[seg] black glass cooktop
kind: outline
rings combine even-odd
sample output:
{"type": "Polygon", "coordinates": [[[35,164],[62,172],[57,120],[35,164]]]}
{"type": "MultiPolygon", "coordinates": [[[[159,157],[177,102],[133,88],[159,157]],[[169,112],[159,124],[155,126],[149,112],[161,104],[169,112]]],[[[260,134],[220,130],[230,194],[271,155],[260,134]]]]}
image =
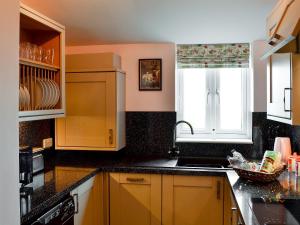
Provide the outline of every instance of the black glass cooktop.
{"type": "Polygon", "coordinates": [[[284,199],[277,201],[266,201],[261,198],[252,198],[250,204],[251,207],[260,225],[300,225],[300,199],[284,199]]]}

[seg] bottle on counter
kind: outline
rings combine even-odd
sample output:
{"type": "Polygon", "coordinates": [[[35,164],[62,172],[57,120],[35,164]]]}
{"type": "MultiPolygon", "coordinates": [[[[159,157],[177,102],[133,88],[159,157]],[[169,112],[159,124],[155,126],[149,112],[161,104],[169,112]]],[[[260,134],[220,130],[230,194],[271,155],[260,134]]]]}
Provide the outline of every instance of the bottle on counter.
{"type": "Polygon", "coordinates": [[[299,160],[300,162],[300,155],[299,157],[295,151],[292,156],[289,157],[288,162],[288,171],[291,172],[297,172],[297,160],[299,160]]]}

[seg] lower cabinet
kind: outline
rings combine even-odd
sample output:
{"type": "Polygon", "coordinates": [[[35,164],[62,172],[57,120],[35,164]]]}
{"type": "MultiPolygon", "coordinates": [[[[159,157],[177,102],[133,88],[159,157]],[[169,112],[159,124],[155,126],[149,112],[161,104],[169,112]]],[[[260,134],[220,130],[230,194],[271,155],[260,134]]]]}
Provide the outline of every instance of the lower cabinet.
{"type": "Polygon", "coordinates": [[[162,180],[162,225],[223,225],[223,178],[219,177],[201,176],[195,176],[163,175],[162,180]]]}
{"type": "Polygon", "coordinates": [[[112,225],[239,225],[239,215],[237,207],[231,193],[230,187],[223,177],[209,176],[193,176],[171,175],[148,174],[130,173],[109,173],[108,177],[109,203],[109,224],[112,225]]]}
{"type": "Polygon", "coordinates": [[[72,191],[71,194],[74,198],[75,202],[75,207],[76,213],[74,217],[74,225],[102,225],[106,224],[105,221],[104,208],[103,190],[103,186],[102,184],[103,178],[102,174],[100,174],[91,178],[72,191]]]}
{"type": "Polygon", "coordinates": [[[151,174],[115,173],[110,173],[109,179],[110,185],[110,225],[160,225],[161,223],[161,175],[151,174]]]}
{"type": "Polygon", "coordinates": [[[225,181],[224,188],[224,225],[239,225],[243,224],[242,220],[240,216],[239,210],[237,206],[231,191],[231,189],[228,183],[226,182],[225,181]]]}

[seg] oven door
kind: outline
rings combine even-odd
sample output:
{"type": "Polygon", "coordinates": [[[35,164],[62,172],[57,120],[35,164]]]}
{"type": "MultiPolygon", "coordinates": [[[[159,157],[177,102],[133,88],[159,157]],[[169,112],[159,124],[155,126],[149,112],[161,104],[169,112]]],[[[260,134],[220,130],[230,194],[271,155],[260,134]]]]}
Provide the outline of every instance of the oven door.
{"type": "Polygon", "coordinates": [[[74,199],[70,196],[69,197],[51,209],[32,223],[30,224],[33,225],[74,225],[74,221],[75,209],[74,199]]]}

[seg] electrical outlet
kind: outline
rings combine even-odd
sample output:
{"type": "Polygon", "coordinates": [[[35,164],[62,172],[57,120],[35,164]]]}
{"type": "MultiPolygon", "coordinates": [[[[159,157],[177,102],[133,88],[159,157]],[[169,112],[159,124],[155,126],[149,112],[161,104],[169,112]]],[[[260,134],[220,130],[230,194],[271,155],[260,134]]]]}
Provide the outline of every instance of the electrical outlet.
{"type": "Polygon", "coordinates": [[[43,147],[44,149],[51,148],[53,145],[53,139],[51,138],[46,138],[48,139],[43,139],[43,147]]]}

